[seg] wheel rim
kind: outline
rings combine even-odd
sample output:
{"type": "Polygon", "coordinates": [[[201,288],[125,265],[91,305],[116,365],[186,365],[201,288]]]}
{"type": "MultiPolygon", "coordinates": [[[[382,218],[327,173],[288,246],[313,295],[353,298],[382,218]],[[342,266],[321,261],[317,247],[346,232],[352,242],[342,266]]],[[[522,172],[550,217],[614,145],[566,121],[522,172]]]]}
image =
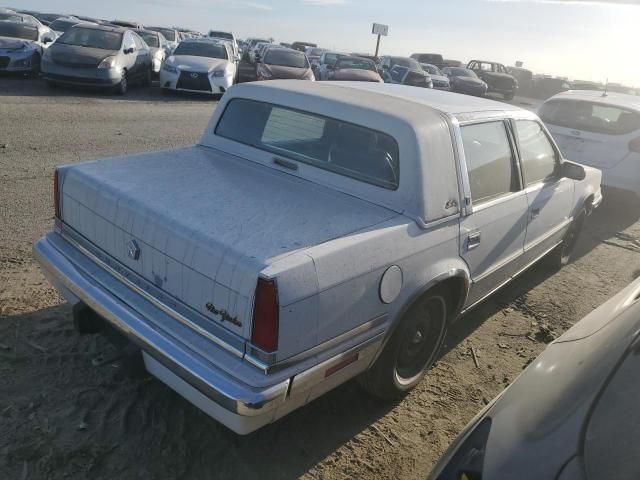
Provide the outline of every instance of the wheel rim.
{"type": "Polygon", "coordinates": [[[444,333],[446,321],[446,303],[442,297],[432,297],[422,308],[422,312],[412,320],[405,330],[400,346],[396,364],[395,373],[397,382],[402,385],[410,384],[423,374],[426,368],[433,362],[444,333]]]}

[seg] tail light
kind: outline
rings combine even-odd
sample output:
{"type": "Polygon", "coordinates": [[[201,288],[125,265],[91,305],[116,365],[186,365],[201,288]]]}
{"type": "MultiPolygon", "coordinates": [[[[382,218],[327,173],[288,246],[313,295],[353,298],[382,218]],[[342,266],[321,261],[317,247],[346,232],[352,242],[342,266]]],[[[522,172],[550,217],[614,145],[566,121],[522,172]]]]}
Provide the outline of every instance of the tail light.
{"type": "Polygon", "coordinates": [[[57,168],[54,172],[54,183],[53,187],[54,191],[53,193],[54,197],[54,209],[56,218],[61,219],[60,191],[59,188],[59,174],[57,168]]]}
{"type": "Polygon", "coordinates": [[[635,139],[634,139],[629,142],[629,150],[634,153],[640,153],[640,137],[639,137],[635,139]]]}
{"type": "Polygon", "coordinates": [[[278,344],[279,316],[279,307],[277,285],[275,281],[262,278],[258,278],[255,296],[252,329],[251,343],[263,351],[271,353],[277,350],[278,344]]]}

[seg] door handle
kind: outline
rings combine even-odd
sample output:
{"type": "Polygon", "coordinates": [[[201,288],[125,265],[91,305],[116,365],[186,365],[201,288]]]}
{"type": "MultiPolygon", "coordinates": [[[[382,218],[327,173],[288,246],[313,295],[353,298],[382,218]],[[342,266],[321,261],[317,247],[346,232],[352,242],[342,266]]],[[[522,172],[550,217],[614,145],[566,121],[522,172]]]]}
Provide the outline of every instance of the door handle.
{"type": "Polygon", "coordinates": [[[476,232],[469,235],[468,234],[467,241],[467,249],[468,251],[472,250],[476,248],[480,245],[481,241],[481,232],[476,232]]]}
{"type": "Polygon", "coordinates": [[[540,212],[540,209],[538,208],[531,210],[531,220],[532,220],[539,216],[540,212]]]}

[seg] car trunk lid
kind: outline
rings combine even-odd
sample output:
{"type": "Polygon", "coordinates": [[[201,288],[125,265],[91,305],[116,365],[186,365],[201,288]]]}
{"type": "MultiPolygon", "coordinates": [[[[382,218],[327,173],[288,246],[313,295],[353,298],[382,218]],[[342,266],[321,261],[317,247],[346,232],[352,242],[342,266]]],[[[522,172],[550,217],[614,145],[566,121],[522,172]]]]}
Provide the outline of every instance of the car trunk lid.
{"type": "Polygon", "coordinates": [[[62,180],[62,220],[109,255],[149,282],[211,320],[246,338],[250,338],[253,295],[259,274],[268,265],[293,253],[390,219],[395,213],[350,196],[239,158],[226,155],[211,148],[199,146],[189,148],[86,163],[69,169],[62,180]]]}

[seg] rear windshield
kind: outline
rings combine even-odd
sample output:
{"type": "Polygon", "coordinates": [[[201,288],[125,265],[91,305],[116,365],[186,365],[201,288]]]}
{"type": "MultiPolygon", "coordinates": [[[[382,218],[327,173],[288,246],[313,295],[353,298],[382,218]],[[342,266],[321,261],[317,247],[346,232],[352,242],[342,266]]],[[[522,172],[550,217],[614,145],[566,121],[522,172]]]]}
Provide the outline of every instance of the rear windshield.
{"type": "Polygon", "coordinates": [[[439,75],[441,77],[442,73],[436,66],[429,64],[421,64],[421,65],[423,69],[424,70],[430,74],[435,75],[439,75]]]}
{"type": "Polygon", "coordinates": [[[226,48],[223,45],[211,43],[199,42],[183,42],[178,45],[173,54],[177,56],[180,55],[195,56],[224,59],[228,59],[226,48]]]}
{"type": "Polygon", "coordinates": [[[38,41],[38,30],[32,26],[6,22],[0,22],[0,36],[23,39],[27,40],[31,40],[38,41]]]}
{"type": "Polygon", "coordinates": [[[122,42],[122,33],[110,31],[86,28],[75,26],[62,35],[57,41],[58,44],[64,44],[101,49],[114,51],[120,49],[122,42]]]}
{"type": "Polygon", "coordinates": [[[158,48],[159,46],[159,40],[157,35],[155,34],[150,33],[142,31],[137,31],[136,33],[143,39],[148,46],[154,48],[158,48]]]}
{"type": "Polygon", "coordinates": [[[397,189],[399,181],[399,158],[397,141],[387,134],[357,125],[311,113],[251,100],[233,99],[227,106],[215,130],[217,135],[323,169],[388,189],[397,189]]]}
{"type": "Polygon", "coordinates": [[[57,32],[65,32],[70,28],[80,22],[73,20],[62,20],[58,19],[51,23],[49,26],[51,29],[57,32]]]}
{"type": "Polygon", "coordinates": [[[309,65],[306,57],[303,53],[295,51],[274,48],[268,50],[264,58],[264,63],[269,65],[289,67],[300,68],[307,68],[309,65]]]}
{"type": "Polygon", "coordinates": [[[544,104],[540,110],[540,116],[545,123],[594,133],[614,135],[625,135],[640,129],[640,114],[636,112],[619,107],[586,101],[566,100],[553,100],[544,104]]]}
{"type": "Polygon", "coordinates": [[[50,22],[52,22],[57,19],[65,15],[56,14],[38,13],[34,15],[34,16],[41,21],[50,22]]]}
{"type": "Polygon", "coordinates": [[[167,40],[172,42],[176,40],[175,30],[153,27],[147,27],[147,29],[155,31],[162,33],[162,34],[167,40]]]}
{"type": "Polygon", "coordinates": [[[436,54],[418,54],[413,58],[415,58],[421,63],[443,63],[443,59],[442,55],[436,54]]]}

